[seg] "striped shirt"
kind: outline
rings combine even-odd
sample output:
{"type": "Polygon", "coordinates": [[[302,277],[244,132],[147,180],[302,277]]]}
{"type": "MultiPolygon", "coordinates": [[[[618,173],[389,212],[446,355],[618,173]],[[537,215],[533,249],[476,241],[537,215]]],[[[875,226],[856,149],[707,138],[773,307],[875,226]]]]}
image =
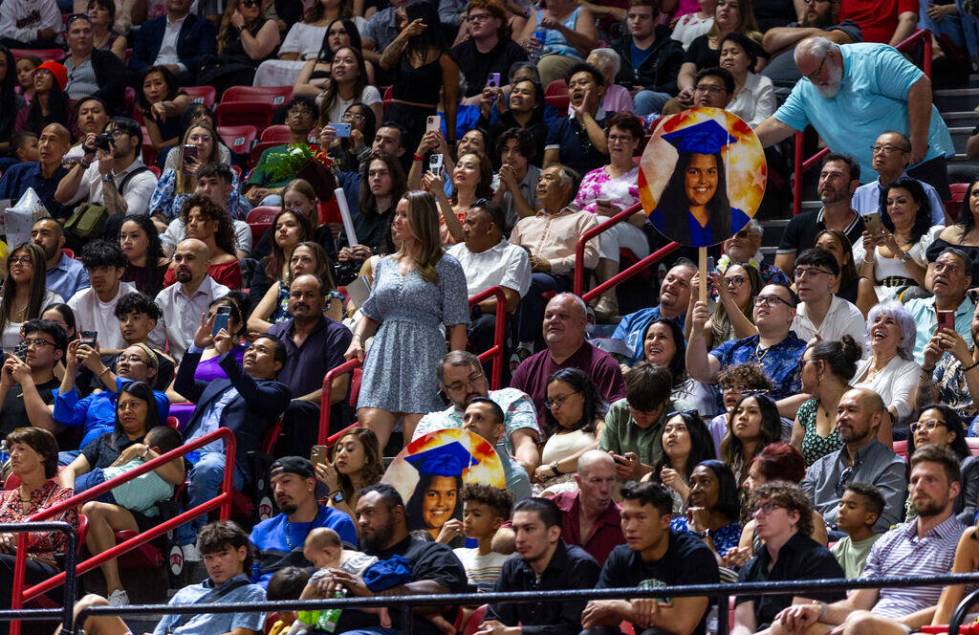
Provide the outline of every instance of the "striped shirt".
{"type": "MultiPolygon", "coordinates": [[[[934,528],[923,539],[917,536],[917,521],[911,521],[897,526],[883,535],[873,546],[866,562],[862,576],[864,579],[891,576],[934,576],[948,574],[951,570],[957,544],[961,535],[968,528],[952,514],[946,520],[934,528]]],[[[882,588],[872,613],[887,618],[898,619],[921,609],[936,605],[942,590],[941,586],[882,588]]]]}

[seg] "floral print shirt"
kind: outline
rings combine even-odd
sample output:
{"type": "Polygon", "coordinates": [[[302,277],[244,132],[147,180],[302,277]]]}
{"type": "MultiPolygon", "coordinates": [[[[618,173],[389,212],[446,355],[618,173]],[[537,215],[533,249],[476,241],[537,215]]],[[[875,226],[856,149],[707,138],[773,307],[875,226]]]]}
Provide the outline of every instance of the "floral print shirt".
{"type": "Polygon", "coordinates": [[[639,202],[638,179],[638,167],[634,168],[627,173],[617,178],[610,177],[604,166],[586,173],[582,180],[576,197],[573,204],[575,208],[592,213],[597,213],[597,200],[601,198],[608,199],[621,211],[639,202]]]}
{"type": "MultiPolygon", "coordinates": [[[[0,523],[11,523],[24,521],[31,516],[72,497],[75,492],[71,489],[62,488],[55,480],[50,479],[31,493],[30,502],[22,502],[20,498],[20,487],[10,490],[0,491],[0,523]]],[[[62,532],[33,532],[28,534],[27,544],[30,557],[53,566],[56,564],[56,557],[64,553],[67,546],[67,537],[62,532]]],[[[79,522],[77,509],[73,508],[46,520],[53,521],[65,521],[77,529],[79,522]]]]}

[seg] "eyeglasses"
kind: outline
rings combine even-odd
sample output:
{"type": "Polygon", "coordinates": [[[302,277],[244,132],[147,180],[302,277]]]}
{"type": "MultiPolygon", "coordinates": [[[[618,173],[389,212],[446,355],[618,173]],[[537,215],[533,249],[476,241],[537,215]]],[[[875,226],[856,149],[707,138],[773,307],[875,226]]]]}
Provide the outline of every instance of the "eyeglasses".
{"type": "Polygon", "coordinates": [[[815,83],[820,76],[823,68],[829,55],[825,55],[817,68],[813,73],[807,74],[805,76],[810,82],[815,83]]]}
{"type": "Polygon", "coordinates": [[[900,147],[891,145],[884,144],[882,145],[876,145],[869,147],[872,154],[882,153],[885,154],[890,154],[896,152],[908,152],[911,150],[904,148],[900,147]]]}
{"type": "Polygon", "coordinates": [[[482,371],[475,371],[467,377],[466,381],[458,381],[445,385],[445,389],[450,392],[456,392],[462,390],[468,386],[474,384],[484,378],[482,371]]]}
{"type": "Polygon", "coordinates": [[[471,14],[466,18],[470,22],[479,22],[492,20],[494,16],[490,14],[471,14]]]}
{"type": "Polygon", "coordinates": [[[910,424],[910,432],[915,433],[919,430],[923,430],[930,432],[941,426],[941,427],[945,427],[948,425],[944,422],[936,419],[914,422],[910,424]]]}
{"type": "Polygon", "coordinates": [[[782,298],[775,295],[759,295],[754,300],[754,306],[759,307],[765,306],[769,307],[773,307],[780,303],[794,309],[794,305],[790,302],[782,298]]]}
{"type": "Polygon", "coordinates": [[[724,87],[712,85],[699,85],[694,88],[694,92],[708,93],[713,94],[717,94],[726,93],[727,91],[724,87]]]}
{"type": "Polygon", "coordinates": [[[726,286],[731,287],[739,288],[743,286],[746,280],[744,276],[740,275],[733,275],[724,279],[726,286]]]}
{"type": "Polygon", "coordinates": [[[27,348],[40,348],[44,346],[54,346],[55,344],[43,338],[36,337],[34,338],[25,338],[24,343],[27,348]]]}
{"type": "Polygon", "coordinates": [[[553,399],[545,399],[544,404],[547,409],[552,410],[561,407],[564,402],[569,398],[574,395],[579,393],[581,391],[575,391],[565,395],[557,396],[553,399]]]}
{"type": "Polygon", "coordinates": [[[254,7],[259,5],[259,2],[256,0],[242,0],[241,5],[245,7],[254,7]]]}
{"type": "Polygon", "coordinates": [[[29,256],[13,256],[8,259],[8,263],[11,265],[23,264],[28,265],[33,265],[33,259],[29,256]]]}
{"type": "Polygon", "coordinates": [[[830,271],[825,270],[815,267],[798,267],[794,269],[794,276],[796,280],[808,277],[812,277],[822,275],[833,275],[830,271]]]}
{"type": "Polygon", "coordinates": [[[771,514],[771,513],[780,508],[784,508],[785,507],[773,501],[766,502],[757,504],[752,510],[752,515],[760,514],[765,515],[771,514]]]}

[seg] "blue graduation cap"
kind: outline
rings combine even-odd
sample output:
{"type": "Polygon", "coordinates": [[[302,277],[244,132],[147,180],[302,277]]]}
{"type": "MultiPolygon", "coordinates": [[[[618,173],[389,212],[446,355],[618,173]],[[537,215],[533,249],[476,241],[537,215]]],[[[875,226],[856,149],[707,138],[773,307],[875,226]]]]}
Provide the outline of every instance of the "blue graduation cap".
{"type": "Polygon", "coordinates": [[[674,146],[678,152],[688,153],[713,154],[720,152],[723,147],[735,140],[722,125],[711,119],[661,136],[674,146]]]}
{"type": "Polygon", "coordinates": [[[478,462],[464,446],[457,441],[456,441],[405,457],[405,460],[418,470],[419,474],[436,476],[457,477],[461,475],[464,470],[478,462]]]}

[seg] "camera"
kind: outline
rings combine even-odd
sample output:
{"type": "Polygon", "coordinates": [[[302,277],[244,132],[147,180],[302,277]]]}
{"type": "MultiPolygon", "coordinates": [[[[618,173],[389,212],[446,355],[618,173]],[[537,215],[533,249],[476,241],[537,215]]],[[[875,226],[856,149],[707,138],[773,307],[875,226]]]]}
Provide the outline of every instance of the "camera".
{"type": "Polygon", "coordinates": [[[111,133],[104,132],[96,136],[94,143],[95,147],[106,152],[110,152],[113,144],[113,137],[111,133]]]}

